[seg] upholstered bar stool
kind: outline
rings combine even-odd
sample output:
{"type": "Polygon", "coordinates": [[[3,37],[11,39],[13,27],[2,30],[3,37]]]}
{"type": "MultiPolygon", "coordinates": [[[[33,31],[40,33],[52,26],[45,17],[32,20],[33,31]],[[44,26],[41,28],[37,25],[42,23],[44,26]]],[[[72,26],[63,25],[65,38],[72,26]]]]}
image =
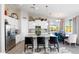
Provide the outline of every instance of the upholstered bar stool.
{"type": "Polygon", "coordinates": [[[33,41],[33,37],[25,37],[25,41],[24,48],[24,52],[25,52],[27,48],[28,51],[29,48],[27,47],[32,46],[32,53],[33,51],[33,46],[34,48],[33,41]]]}
{"type": "Polygon", "coordinates": [[[45,52],[46,52],[45,45],[45,37],[37,37],[37,52],[41,51],[40,50],[39,46],[43,46],[45,52]]]}

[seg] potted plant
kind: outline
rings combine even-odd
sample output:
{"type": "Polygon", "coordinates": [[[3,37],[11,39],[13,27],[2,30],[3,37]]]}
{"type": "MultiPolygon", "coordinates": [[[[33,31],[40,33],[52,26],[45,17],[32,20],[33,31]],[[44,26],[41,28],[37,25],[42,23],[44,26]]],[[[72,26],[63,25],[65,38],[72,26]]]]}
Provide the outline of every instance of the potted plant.
{"type": "Polygon", "coordinates": [[[35,32],[37,36],[41,35],[41,26],[36,26],[35,28],[35,32]]]}

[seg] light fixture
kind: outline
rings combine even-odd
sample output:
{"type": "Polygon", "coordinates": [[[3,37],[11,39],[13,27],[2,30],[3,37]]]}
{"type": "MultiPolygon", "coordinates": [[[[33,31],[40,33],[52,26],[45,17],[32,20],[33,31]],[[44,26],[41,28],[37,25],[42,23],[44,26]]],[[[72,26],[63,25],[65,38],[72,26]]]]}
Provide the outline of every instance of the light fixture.
{"type": "Polygon", "coordinates": [[[56,22],[60,22],[60,20],[56,20],[56,22]]]}
{"type": "Polygon", "coordinates": [[[32,9],[37,10],[40,8],[36,6],[38,5],[34,4],[31,6],[32,9]]]}
{"type": "Polygon", "coordinates": [[[54,13],[56,12],[49,14],[53,17],[58,18],[64,18],[66,16],[62,13],[58,12],[54,13]]]}

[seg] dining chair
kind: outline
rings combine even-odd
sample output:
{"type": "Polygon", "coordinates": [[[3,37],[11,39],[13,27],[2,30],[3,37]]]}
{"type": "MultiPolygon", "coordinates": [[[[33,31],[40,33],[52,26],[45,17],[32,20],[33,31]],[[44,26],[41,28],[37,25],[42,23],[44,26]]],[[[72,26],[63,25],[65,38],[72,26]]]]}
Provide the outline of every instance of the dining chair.
{"type": "Polygon", "coordinates": [[[70,44],[70,47],[72,43],[74,43],[76,47],[77,38],[77,34],[72,34],[67,38],[69,39],[65,39],[64,42],[66,42],[70,44]]]}
{"type": "Polygon", "coordinates": [[[61,33],[55,33],[56,36],[58,36],[58,41],[60,42],[64,42],[64,38],[61,33]]]}
{"type": "Polygon", "coordinates": [[[51,52],[51,47],[53,44],[54,48],[56,48],[58,51],[59,53],[59,43],[57,35],[56,37],[50,36],[49,45],[50,50],[51,52]]]}
{"type": "Polygon", "coordinates": [[[25,42],[24,46],[24,50],[25,52],[27,48],[28,51],[29,48],[27,47],[32,46],[32,53],[33,51],[33,46],[34,48],[33,41],[33,37],[25,37],[25,42]]]}

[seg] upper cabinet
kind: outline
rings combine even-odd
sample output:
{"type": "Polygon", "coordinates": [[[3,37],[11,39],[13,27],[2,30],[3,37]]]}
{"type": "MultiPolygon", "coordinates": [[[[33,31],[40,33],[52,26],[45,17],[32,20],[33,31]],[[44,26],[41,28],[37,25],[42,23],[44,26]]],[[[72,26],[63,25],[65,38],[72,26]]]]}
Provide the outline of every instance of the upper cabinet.
{"type": "Polygon", "coordinates": [[[6,16],[5,15],[5,20],[12,26],[10,27],[14,27],[16,29],[20,28],[19,27],[19,20],[6,16]]]}
{"type": "Polygon", "coordinates": [[[48,21],[46,21],[37,20],[33,21],[29,21],[29,27],[28,25],[29,29],[35,29],[35,26],[41,26],[42,29],[48,29],[48,21]]]}
{"type": "Polygon", "coordinates": [[[28,26],[29,29],[35,29],[35,21],[29,21],[28,26]]]}
{"type": "Polygon", "coordinates": [[[48,29],[48,21],[42,21],[41,24],[42,29],[48,29]]]}

